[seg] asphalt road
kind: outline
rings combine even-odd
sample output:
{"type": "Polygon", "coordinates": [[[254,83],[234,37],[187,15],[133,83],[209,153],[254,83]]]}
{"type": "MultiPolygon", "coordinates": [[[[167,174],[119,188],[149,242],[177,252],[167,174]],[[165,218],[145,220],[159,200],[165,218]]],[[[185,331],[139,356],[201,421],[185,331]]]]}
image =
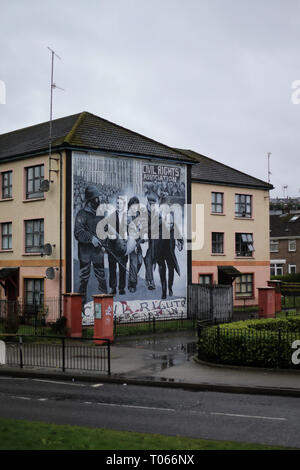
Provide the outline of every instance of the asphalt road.
{"type": "Polygon", "coordinates": [[[300,398],[275,397],[192,391],[176,389],[101,383],[86,383],[25,378],[13,378],[0,376],[0,417],[74,425],[169,435],[180,435],[189,437],[286,446],[300,449],[300,398]]]}

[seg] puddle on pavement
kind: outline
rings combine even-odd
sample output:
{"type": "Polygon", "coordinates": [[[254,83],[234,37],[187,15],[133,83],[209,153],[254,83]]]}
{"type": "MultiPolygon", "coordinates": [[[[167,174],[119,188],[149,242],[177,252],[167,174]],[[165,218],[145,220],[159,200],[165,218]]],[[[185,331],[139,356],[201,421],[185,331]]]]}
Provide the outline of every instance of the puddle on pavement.
{"type": "Polygon", "coordinates": [[[147,363],[147,369],[153,374],[175,366],[181,365],[190,360],[196,354],[197,346],[197,338],[195,334],[186,332],[177,335],[159,336],[154,337],[154,336],[143,338],[132,338],[131,340],[118,342],[117,345],[129,347],[135,348],[140,351],[144,350],[146,353],[148,349],[150,353],[144,357],[147,363]]]}
{"type": "Polygon", "coordinates": [[[152,364],[150,368],[152,372],[162,371],[166,369],[171,367],[180,365],[188,361],[195,355],[196,351],[196,342],[191,342],[184,344],[180,344],[167,348],[168,353],[167,354],[164,352],[152,353],[145,359],[153,360],[157,360],[157,363],[152,364]]]}

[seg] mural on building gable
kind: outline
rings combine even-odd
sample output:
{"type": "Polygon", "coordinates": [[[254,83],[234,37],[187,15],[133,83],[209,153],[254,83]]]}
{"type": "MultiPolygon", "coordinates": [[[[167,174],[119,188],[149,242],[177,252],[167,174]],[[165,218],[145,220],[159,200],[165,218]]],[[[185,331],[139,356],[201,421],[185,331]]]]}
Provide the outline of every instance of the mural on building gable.
{"type": "Polygon", "coordinates": [[[187,258],[184,242],[184,205],[186,201],[186,169],[184,165],[161,162],[154,163],[147,160],[77,153],[73,154],[73,292],[80,292],[83,296],[83,324],[93,324],[93,308],[92,295],[102,293],[112,293],[114,297],[114,316],[118,319],[142,319],[150,314],[156,317],[186,315],[187,258]]]}

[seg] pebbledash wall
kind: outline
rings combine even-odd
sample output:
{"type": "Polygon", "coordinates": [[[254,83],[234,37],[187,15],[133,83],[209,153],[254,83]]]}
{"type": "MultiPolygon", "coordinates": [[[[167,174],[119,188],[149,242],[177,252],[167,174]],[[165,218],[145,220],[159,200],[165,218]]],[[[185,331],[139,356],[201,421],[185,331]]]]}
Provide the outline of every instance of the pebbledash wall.
{"type": "Polygon", "coordinates": [[[210,275],[213,283],[218,283],[218,266],[233,266],[244,274],[251,274],[253,281],[253,295],[237,295],[236,288],[236,282],[234,282],[234,302],[236,306],[251,305],[258,305],[258,287],[267,287],[267,282],[270,278],[269,230],[269,192],[265,190],[209,184],[192,182],[193,231],[196,231],[196,208],[198,203],[203,206],[203,246],[199,249],[193,251],[192,258],[192,283],[198,283],[200,275],[210,275]],[[235,233],[249,233],[253,235],[254,252],[252,257],[236,256],[235,245],[235,233]],[[252,196],[252,214],[251,218],[235,216],[235,194],[244,194],[252,196]],[[212,232],[224,233],[224,252],[220,254],[212,254],[212,232]],[[212,192],[223,193],[223,212],[219,214],[212,213],[212,192]]]}
{"type": "MultiPolygon", "coordinates": [[[[182,229],[184,225],[184,206],[189,200],[188,165],[169,161],[150,158],[136,158],[115,156],[108,153],[76,152],[70,153],[71,158],[67,159],[68,164],[67,213],[71,215],[67,219],[67,266],[67,291],[79,292],[81,283],[80,261],[79,257],[78,242],[75,236],[75,223],[78,212],[84,208],[85,202],[84,196],[86,187],[90,185],[96,186],[100,193],[103,202],[115,205],[117,196],[121,194],[125,197],[127,204],[132,197],[138,198],[139,203],[146,206],[149,194],[156,195],[158,204],[165,200],[169,205],[176,204],[182,208],[182,229]]],[[[116,318],[134,319],[147,318],[150,312],[156,316],[165,315],[169,316],[186,314],[186,305],[189,257],[185,245],[181,251],[176,242],[171,254],[174,271],[174,279],[171,296],[168,287],[166,299],[162,299],[162,286],[159,271],[159,263],[165,263],[167,287],[170,273],[166,261],[160,260],[153,266],[153,274],[155,289],[149,290],[146,284],[146,268],[144,260],[149,246],[147,242],[140,245],[140,266],[135,292],[129,290],[129,284],[130,256],[126,261],[126,274],[125,293],[119,294],[119,275],[117,270],[117,290],[114,300],[114,314],[116,318]]],[[[83,316],[83,325],[93,324],[93,295],[100,293],[93,265],[91,264],[83,316]]],[[[108,254],[104,254],[104,267],[108,293],[111,289],[108,254]]]]}

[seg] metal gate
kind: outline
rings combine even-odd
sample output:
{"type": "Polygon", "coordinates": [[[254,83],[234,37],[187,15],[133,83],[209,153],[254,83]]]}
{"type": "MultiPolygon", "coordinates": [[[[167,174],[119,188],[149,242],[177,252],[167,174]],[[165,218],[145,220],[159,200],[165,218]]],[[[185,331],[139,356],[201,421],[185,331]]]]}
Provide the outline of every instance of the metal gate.
{"type": "Polygon", "coordinates": [[[228,321],[232,321],[233,317],[233,289],[232,285],[207,285],[193,284],[188,286],[188,297],[187,302],[188,318],[195,318],[198,320],[203,320],[213,322],[228,321]]]}

